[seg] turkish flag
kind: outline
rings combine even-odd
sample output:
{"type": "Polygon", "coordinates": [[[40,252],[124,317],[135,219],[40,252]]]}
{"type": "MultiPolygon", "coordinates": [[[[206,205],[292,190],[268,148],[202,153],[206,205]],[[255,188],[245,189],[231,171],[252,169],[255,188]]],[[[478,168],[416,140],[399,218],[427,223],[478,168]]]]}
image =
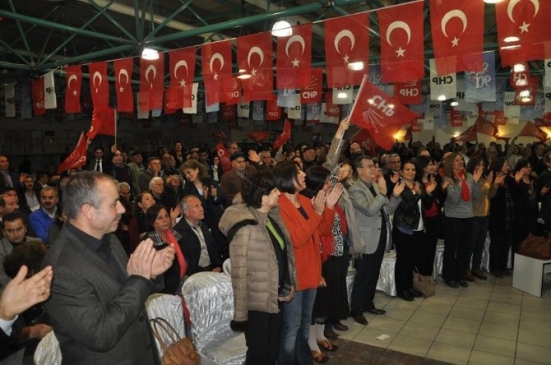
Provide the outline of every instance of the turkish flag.
{"type": "Polygon", "coordinates": [[[32,91],[33,111],[36,116],[44,115],[46,111],[45,106],[44,97],[45,99],[44,90],[44,78],[41,77],[36,80],[31,80],[32,84],[32,91]]]}
{"type": "Polygon", "coordinates": [[[416,81],[398,82],[394,84],[394,95],[397,100],[402,103],[407,104],[420,104],[422,101],[422,83],[420,79],[416,81]]]}
{"type": "Polygon", "coordinates": [[[196,50],[194,46],[187,48],[168,52],[169,57],[170,77],[170,92],[168,93],[171,98],[167,100],[169,109],[181,109],[191,107],[191,100],[193,80],[195,71],[196,50]]]}
{"type": "Polygon", "coordinates": [[[369,14],[365,13],[361,13],[332,19],[324,21],[325,37],[325,52],[327,75],[327,83],[329,88],[340,87],[348,85],[359,85],[364,75],[368,73],[369,55],[369,14]]]}
{"type": "Polygon", "coordinates": [[[542,60],[551,57],[551,39],[549,35],[550,31],[551,17],[551,1],[547,0],[508,0],[495,4],[498,40],[500,50],[501,62],[502,66],[509,66],[514,64],[531,60],[542,60]]]}
{"type": "Polygon", "coordinates": [[[107,62],[96,62],[88,65],[89,69],[90,79],[90,92],[92,97],[92,101],[94,109],[104,109],[109,107],[109,85],[107,75],[107,62]]]}
{"type": "Polygon", "coordinates": [[[434,54],[436,61],[436,68],[438,76],[463,71],[474,71],[481,70],[483,65],[484,19],[484,3],[479,0],[430,0],[430,15],[434,54]]]}
{"type": "Polygon", "coordinates": [[[266,102],[265,117],[267,121],[276,121],[281,119],[282,115],[281,109],[282,108],[277,105],[277,100],[270,100],[266,102]]]}
{"type": "Polygon", "coordinates": [[[164,83],[164,78],[165,74],[164,65],[164,53],[159,53],[159,58],[156,60],[146,60],[140,57],[140,86],[139,90],[140,94],[139,110],[144,112],[156,109],[163,109],[164,83]]]}
{"type": "Polygon", "coordinates": [[[232,167],[229,154],[226,148],[222,142],[221,142],[216,145],[216,149],[220,162],[220,164],[224,173],[229,171],[233,168],[232,167]]]}
{"type": "Polygon", "coordinates": [[[385,8],[379,9],[376,13],[378,17],[380,26],[381,66],[382,79],[383,83],[405,82],[413,80],[418,80],[424,78],[424,25],[423,2],[416,2],[385,8]]]}
{"type": "Polygon", "coordinates": [[[526,122],[523,128],[519,134],[517,135],[520,136],[534,137],[536,138],[543,142],[547,140],[547,134],[544,132],[539,128],[532,122],[528,121],[529,122],[526,122]]]}
{"type": "Polygon", "coordinates": [[[202,66],[203,80],[205,88],[205,92],[206,104],[207,106],[224,101],[224,99],[220,92],[222,87],[221,82],[223,78],[231,76],[232,72],[232,57],[231,40],[226,40],[217,42],[204,44],[201,47],[202,66]]]}
{"type": "Polygon", "coordinates": [[[312,24],[309,23],[292,27],[292,35],[287,37],[278,37],[277,42],[277,80],[276,78],[277,89],[289,89],[306,87],[310,83],[311,63],[312,24]]]}
{"type": "Polygon", "coordinates": [[[242,101],[242,80],[235,76],[229,76],[223,78],[221,82],[221,102],[224,102],[229,105],[234,105],[242,101]]]}
{"type": "Polygon", "coordinates": [[[286,143],[290,140],[291,136],[292,123],[289,119],[285,119],[283,130],[282,134],[277,137],[274,142],[272,146],[273,151],[274,150],[278,150],[286,143]]]}
{"type": "Polygon", "coordinates": [[[250,77],[242,80],[244,100],[247,102],[255,100],[271,100],[273,92],[273,49],[271,32],[264,32],[237,38],[237,60],[240,73],[248,74],[250,77]]]}
{"type": "Polygon", "coordinates": [[[402,126],[419,117],[405,106],[392,98],[368,81],[368,77],[365,75],[352,108],[350,115],[350,122],[369,131],[374,140],[377,145],[386,150],[390,150],[394,142],[394,135],[400,130],[402,126]]]}
{"type": "Polygon", "coordinates": [[[82,73],[81,66],[80,65],[76,66],[66,66],[66,80],[65,103],[65,112],[69,114],[81,112],[81,105],[80,100],[82,81],[82,73]]]}
{"type": "Polygon", "coordinates": [[[126,58],[113,61],[115,70],[115,87],[117,99],[117,110],[120,112],[134,112],[134,99],[131,81],[132,81],[133,65],[133,58],[126,58]]]}
{"type": "Polygon", "coordinates": [[[300,96],[300,104],[308,104],[321,102],[322,97],[323,77],[323,68],[312,68],[310,76],[310,81],[307,86],[301,89],[300,96]]]}
{"type": "Polygon", "coordinates": [[[104,109],[96,109],[95,107],[92,116],[91,126],[89,130],[86,135],[88,139],[93,140],[97,134],[101,134],[115,136],[116,134],[116,109],[108,107],[104,109]]]}
{"type": "Polygon", "coordinates": [[[84,137],[84,133],[81,132],[79,139],[75,148],[67,158],[59,165],[57,169],[57,173],[60,174],[65,171],[76,168],[84,166],[86,163],[87,157],[87,153],[88,139],[84,137]]]}

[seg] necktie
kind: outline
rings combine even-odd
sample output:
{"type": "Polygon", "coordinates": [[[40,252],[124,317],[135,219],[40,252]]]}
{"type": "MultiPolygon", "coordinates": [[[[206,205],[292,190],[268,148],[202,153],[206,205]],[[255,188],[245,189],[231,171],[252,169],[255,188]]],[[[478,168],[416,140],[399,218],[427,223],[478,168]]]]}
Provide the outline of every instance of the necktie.
{"type": "Polygon", "coordinates": [[[101,160],[96,160],[96,165],[95,170],[99,172],[101,172],[101,160]]]}

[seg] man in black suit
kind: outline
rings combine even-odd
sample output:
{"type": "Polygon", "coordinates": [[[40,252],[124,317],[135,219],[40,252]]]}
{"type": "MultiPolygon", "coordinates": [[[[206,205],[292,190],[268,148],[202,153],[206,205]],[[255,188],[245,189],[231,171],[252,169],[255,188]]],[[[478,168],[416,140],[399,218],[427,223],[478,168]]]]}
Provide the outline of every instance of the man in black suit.
{"type": "Polygon", "coordinates": [[[114,180],[110,177],[95,171],[84,171],[70,177],[64,189],[63,211],[67,214],[67,220],[53,246],[46,254],[42,264],[52,266],[56,274],[51,290],[52,296],[46,304],[46,311],[50,316],[55,335],[59,342],[64,364],[159,364],[159,360],[144,305],[147,298],[152,292],[158,290],[153,280],[172,266],[175,250],[170,246],[156,252],[150,239],[141,242],[129,259],[114,233],[125,210],[119,200],[119,194],[114,180]]]}
{"type": "Polygon", "coordinates": [[[221,272],[221,260],[216,242],[207,225],[201,221],[205,218],[202,204],[199,198],[193,195],[188,195],[182,199],[181,205],[183,217],[176,225],[174,229],[184,237],[179,241],[184,243],[181,248],[188,263],[187,276],[200,272],[206,271],[221,272]]]}
{"type": "Polygon", "coordinates": [[[20,178],[18,174],[14,172],[9,171],[9,166],[10,166],[8,157],[4,155],[0,155],[0,193],[4,192],[5,188],[13,188],[17,191],[21,190],[20,178]]]}

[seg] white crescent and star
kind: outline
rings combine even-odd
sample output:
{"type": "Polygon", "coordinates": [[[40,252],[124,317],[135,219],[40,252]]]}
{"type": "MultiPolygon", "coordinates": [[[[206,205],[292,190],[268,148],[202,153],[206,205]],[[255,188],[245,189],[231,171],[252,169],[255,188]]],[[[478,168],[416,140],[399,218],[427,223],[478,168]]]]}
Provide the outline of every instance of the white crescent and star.
{"type": "Polygon", "coordinates": [[[71,89],[71,81],[75,80],[75,81],[77,80],[77,76],[73,74],[74,75],[72,75],[69,77],[67,85],[68,89],[71,89]]]}
{"type": "Polygon", "coordinates": [[[123,68],[119,71],[118,78],[119,84],[121,85],[120,87],[120,91],[121,93],[124,92],[124,88],[122,85],[121,76],[125,76],[126,79],[125,86],[127,85],[129,80],[129,76],[127,70],[123,68]]]}
{"type": "MultiPolygon", "coordinates": [[[[296,42],[300,44],[301,46],[301,57],[304,52],[305,48],[305,42],[303,37],[299,35],[292,35],[288,40],[285,47],[285,52],[288,58],[289,56],[289,49],[291,45],[291,44],[296,42]]],[[[293,63],[293,67],[299,67],[300,59],[299,61],[296,57],[292,62],[293,63]]]]}
{"type": "Polygon", "coordinates": [[[258,54],[259,58],[260,56],[260,61],[259,66],[261,66],[264,60],[264,54],[261,48],[254,46],[249,51],[247,58],[247,60],[249,68],[251,67],[251,58],[253,54],[258,54]]]}
{"type": "Polygon", "coordinates": [[[219,70],[223,70],[222,69],[224,66],[224,60],[223,56],[219,53],[218,52],[214,54],[210,60],[210,69],[214,74],[214,80],[217,80],[218,78],[218,73],[215,73],[213,69],[213,65],[215,60],[219,60],[220,64],[220,66],[219,70]]]}
{"type": "Polygon", "coordinates": [[[152,89],[153,87],[152,81],[157,77],[156,76],[157,71],[155,66],[153,65],[149,65],[146,69],[145,73],[146,81],[150,83],[150,88],[152,89]],[[149,80],[149,73],[152,72],[153,72],[153,76],[152,80],[149,80]]]}
{"type": "MultiPolygon", "coordinates": [[[[393,31],[397,29],[402,29],[406,32],[408,39],[406,44],[407,46],[410,42],[411,38],[411,30],[409,26],[406,22],[398,20],[391,23],[388,28],[386,32],[386,38],[388,45],[392,45],[390,38],[393,31]]],[[[401,46],[396,50],[397,56],[398,57],[404,57],[405,49],[402,49],[401,46]]]]}
{"type": "MultiPolygon", "coordinates": [[[[468,23],[467,18],[464,12],[460,10],[456,9],[455,9],[446,13],[442,19],[441,24],[442,31],[445,36],[448,37],[446,30],[446,26],[449,20],[450,20],[455,17],[459,18],[461,20],[463,24],[463,28],[462,33],[464,33],[467,27],[468,23]]],[[[458,41],[460,40],[456,37],[453,37],[455,38],[451,41],[452,43],[452,47],[458,46],[458,41]]]]}
{"type": "Polygon", "coordinates": [[[102,76],[100,72],[99,71],[95,71],[93,75],[93,84],[95,88],[95,92],[97,93],[99,89],[97,88],[101,85],[102,81],[102,76]],[[100,80],[99,81],[97,85],[96,84],[96,78],[100,80]]]}
{"type": "MultiPolygon", "coordinates": [[[[516,23],[513,16],[513,12],[515,7],[520,1],[521,0],[511,0],[508,5],[507,8],[507,14],[510,20],[514,23],[516,23]]],[[[539,11],[539,0],[530,0],[534,6],[534,13],[533,17],[534,19],[539,11]]],[[[523,23],[519,28],[521,30],[521,34],[529,31],[528,27],[532,24],[526,23],[524,20],[523,23]]]]}
{"type": "MultiPolygon", "coordinates": [[[[186,71],[186,77],[188,73],[188,66],[186,60],[180,60],[175,64],[173,72],[175,79],[178,80],[177,73],[178,68],[181,67],[185,67],[186,71]]],[[[180,86],[183,87],[185,86],[186,82],[184,79],[180,80],[180,86]]]]}
{"type": "MultiPolygon", "coordinates": [[[[336,51],[340,54],[339,46],[339,42],[344,38],[346,37],[350,39],[351,45],[350,51],[354,48],[355,42],[355,38],[353,34],[350,30],[346,29],[344,29],[337,33],[337,34],[334,41],[334,46],[336,51]]],[[[345,63],[348,64],[349,62],[349,57],[347,53],[343,58],[345,63]]]]}

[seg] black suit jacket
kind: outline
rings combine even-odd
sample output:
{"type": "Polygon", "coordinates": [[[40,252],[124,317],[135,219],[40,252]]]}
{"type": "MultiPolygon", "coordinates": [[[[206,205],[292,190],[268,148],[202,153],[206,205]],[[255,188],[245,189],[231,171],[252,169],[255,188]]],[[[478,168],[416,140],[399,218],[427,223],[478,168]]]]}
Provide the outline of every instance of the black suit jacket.
{"type": "Polygon", "coordinates": [[[182,237],[179,242],[182,251],[188,264],[187,275],[191,275],[198,272],[205,271],[209,271],[217,267],[221,267],[221,261],[216,243],[206,224],[202,223],[201,227],[208,251],[211,264],[210,268],[201,268],[199,265],[199,260],[201,252],[201,245],[199,239],[187,222],[183,217],[174,228],[182,237]]]}
{"type": "MultiPolygon", "coordinates": [[[[22,187],[19,180],[19,176],[16,172],[8,171],[8,175],[9,175],[12,181],[13,188],[18,192],[20,191],[22,187]]],[[[3,174],[0,173],[0,193],[4,192],[5,188],[6,190],[6,185],[3,178],[3,174]]]]}

